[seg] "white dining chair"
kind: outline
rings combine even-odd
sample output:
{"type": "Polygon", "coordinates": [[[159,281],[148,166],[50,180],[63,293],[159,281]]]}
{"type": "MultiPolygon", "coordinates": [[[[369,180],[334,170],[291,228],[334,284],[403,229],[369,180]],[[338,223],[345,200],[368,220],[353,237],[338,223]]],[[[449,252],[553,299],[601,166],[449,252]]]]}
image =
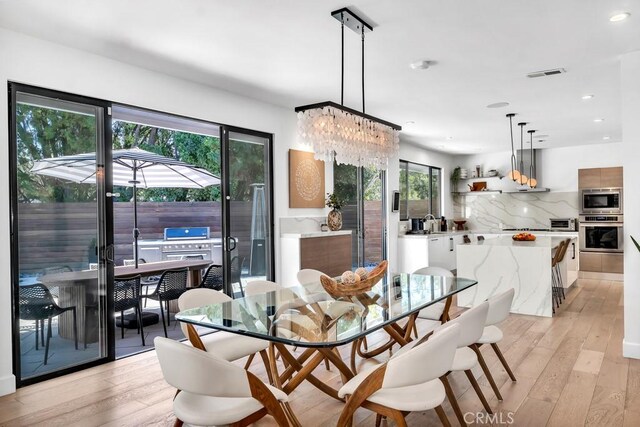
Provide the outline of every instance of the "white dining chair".
{"type": "MultiPolygon", "coordinates": [[[[420,323],[420,326],[423,334],[431,331],[449,319],[448,313],[444,314],[447,309],[446,303],[442,302],[437,302],[421,310],[418,315],[418,318],[423,319],[420,323]]],[[[453,273],[449,270],[439,267],[432,266],[420,268],[412,273],[412,274],[448,277],[454,277],[453,273]]],[[[416,325],[413,332],[416,339],[419,337],[416,325]]]]}
{"type": "MultiPolygon", "coordinates": [[[[473,388],[481,401],[483,406],[487,413],[491,414],[493,413],[485,397],[471,370],[476,367],[481,359],[481,355],[476,349],[472,348],[481,336],[487,316],[489,305],[486,301],[470,309],[448,322],[447,325],[452,324],[456,324],[460,325],[460,330],[459,339],[452,367],[450,372],[464,371],[473,388]]],[[[442,378],[449,399],[453,409],[461,425],[466,425],[464,418],[448,380],[446,375],[442,378]]],[[[485,374],[490,382],[494,382],[488,369],[485,374]]]]}
{"type": "Polygon", "coordinates": [[[477,346],[479,347],[484,344],[490,344],[512,381],[517,381],[507,362],[497,344],[503,339],[503,332],[495,325],[502,322],[508,317],[515,294],[515,290],[512,288],[504,292],[488,299],[489,309],[482,336],[477,340],[477,346]]]}
{"type": "Polygon", "coordinates": [[[249,296],[266,293],[283,289],[284,287],[272,281],[264,280],[253,280],[245,284],[244,291],[244,296],[249,296]]]}
{"type": "MultiPolygon", "coordinates": [[[[248,369],[256,353],[260,354],[270,381],[272,381],[271,372],[267,351],[269,342],[267,341],[223,331],[219,331],[201,336],[199,337],[207,352],[215,353],[219,357],[228,361],[234,361],[249,356],[244,369],[248,369]]],[[[216,304],[232,301],[230,297],[222,292],[206,288],[193,288],[184,293],[179,297],[178,302],[179,310],[182,311],[207,305],[216,304]]],[[[185,323],[181,322],[180,325],[184,335],[189,338],[187,327],[185,323]]]]}
{"type": "Polygon", "coordinates": [[[268,414],[273,416],[279,426],[289,426],[288,414],[283,406],[288,400],[286,393],[263,382],[253,374],[221,358],[214,353],[203,351],[163,337],[156,337],[154,342],[161,369],[166,382],[179,390],[173,401],[173,410],[177,419],[175,425],[180,426],[184,423],[191,425],[226,425],[231,424],[241,426],[249,425],[268,414]]]}
{"type": "Polygon", "coordinates": [[[318,270],[312,269],[301,269],[297,274],[297,279],[300,285],[315,283],[320,283],[320,276],[325,275],[324,273],[318,270]]]}
{"type": "Polygon", "coordinates": [[[435,410],[443,425],[450,425],[442,406],[446,396],[446,391],[440,378],[451,370],[460,332],[459,324],[446,327],[430,336],[426,341],[414,346],[408,350],[397,354],[380,366],[361,372],[345,384],[338,392],[338,396],[342,398],[348,397],[337,425],[342,426],[351,425],[353,414],[361,406],[377,413],[376,425],[380,424],[381,416],[393,419],[398,426],[406,426],[405,416],[408,412],[435,410]]]}

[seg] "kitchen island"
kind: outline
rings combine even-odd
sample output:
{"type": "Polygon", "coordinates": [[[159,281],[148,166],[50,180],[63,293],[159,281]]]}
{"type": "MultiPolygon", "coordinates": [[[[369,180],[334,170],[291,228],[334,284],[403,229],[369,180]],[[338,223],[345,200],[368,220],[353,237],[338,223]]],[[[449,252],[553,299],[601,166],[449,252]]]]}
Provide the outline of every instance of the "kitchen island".
{"type": "MultiPolygon", "coordinates": [[[[510,288],[515,288],[515,295],[511,310],[514,313],[551,317],[552,313],[552,285],[551,260],[555,249],[565,237],[538,237],[535,241],[527,242],[513,241],[510,234],[494,238],[457,246],[457,275],[461,277],[478,280],[478,285],[472,289],[458,294],[458,306],[472,306],[480,303],[490,297],[503,292],[510,288]]],[[[562,267],[566,270],[566,266],[573,256],[571,244],[562,267]]],[[[573,281],[573,275],[564,282],[565,287],[570,286],[569,280],[573,281]]]]}

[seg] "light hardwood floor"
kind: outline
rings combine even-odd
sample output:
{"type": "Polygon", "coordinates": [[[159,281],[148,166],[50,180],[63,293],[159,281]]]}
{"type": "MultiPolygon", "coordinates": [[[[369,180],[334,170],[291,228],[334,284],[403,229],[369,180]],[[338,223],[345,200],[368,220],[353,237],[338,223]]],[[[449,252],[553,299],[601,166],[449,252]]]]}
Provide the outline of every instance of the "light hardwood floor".
{"type": "MultiPolygon", "coordinates": [[[[500,345],[518,380],[512,383],[491,349],[483,348],[484,355],[504,398],[502,402],[497,401],[480,369],[476,373],[482,388],[498,418],[493,420],[493,426],[513,420],[515,426],[602,426],[607,425],[640,426],[640,360],[624,359],[621,354],[623,331],[623,313],[622,286],[620,282],[581,280],[568,294],[565,302],[554,318],[539,318],[528,316],[512,315],[501,325],[506,337],[500,345]]],[[[163,381],[154,351],[21,389],[15,394],[0,398],[0,425],[90,426],[95,425],[171,425],[174,420],[170,404],[175,391],[163,381]]],[[[304,383],[291,394],[292,407],[304,426],[334,426],[342,407],[341,403],[321,393],[308,383],[304,383]]],[[[449,377],[463,412],[482,413],[480,402],[464,376],[457,373],[449,377]]],[[[413,426],[440,425],[435,412],[429,411],[425,413],[412,413],[406,419],[413,426]]],[[[328,371],[321,365],[316,371],[318,377],[338,386],[341,378],[337,370],[328,371]]],[[[374,426],[375,415],[361,408],[356,414],[354,425],[374,426]]],[[[252,371],[266,378],[260,361],[254,361],[252,371]]],[[[449,404],[444,404],[450,422],[455,426],[455,418],[449,404]]],[[[270,426],[276,424],[267,417],[259,422],[258,426],[270,426]]],[[[384,340],[384,333],[379,333],[369,341],[384,340]]],[[[346,360],[349,355],[349,348],[340,350],[346,360]]]]}

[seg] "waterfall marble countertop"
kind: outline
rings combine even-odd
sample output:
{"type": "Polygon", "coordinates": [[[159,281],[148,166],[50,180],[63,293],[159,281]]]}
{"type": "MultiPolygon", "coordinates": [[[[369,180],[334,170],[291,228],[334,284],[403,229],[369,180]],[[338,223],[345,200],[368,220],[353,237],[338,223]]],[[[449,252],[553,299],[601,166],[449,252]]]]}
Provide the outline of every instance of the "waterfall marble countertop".
{"type": "MultiPolygon", "coordinates": [[[[516,293],[511,309],[512,313],[551,317],[552,313],[552,288],[551,259],[555,247],[564,239],[577,237],[565,235],[550,237],[538,236],[535,241],[527,242],[512,241],[511,235],[500,236],[482,241],[457,246],[457,276],[477,280],[479,284],[472,289],[458,293],[458,306],[475,306],[490,297],[505,291],[510,288],[514,288],[516,293]]],[[[572,284],[566,282],[565,287],[572,284]]]]}

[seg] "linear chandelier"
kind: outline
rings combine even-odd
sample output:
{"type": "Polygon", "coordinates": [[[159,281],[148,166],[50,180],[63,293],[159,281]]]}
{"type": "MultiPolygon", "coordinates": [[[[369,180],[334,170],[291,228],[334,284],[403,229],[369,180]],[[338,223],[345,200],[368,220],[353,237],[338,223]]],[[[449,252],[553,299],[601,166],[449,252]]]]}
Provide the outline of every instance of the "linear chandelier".
{"type": "Polygon", "coordinates": [[[342,8],[330,14],[341,23],[341,104],[329,101],[297,107],[295,109],[298,119],[298,135],[303,142],[311,145],[317,159],[366,167],[373,167],[383,170],[387,168],[389,158],[395,156],[399,149],[399,133],[401,127],[365,113],[364,66],[364,54],[365,32],[374,30],[371,26],[347,8],[342,8]],[[344,106],[344,26],[361,35],[362,45],[362,112],[344,106]]]}

